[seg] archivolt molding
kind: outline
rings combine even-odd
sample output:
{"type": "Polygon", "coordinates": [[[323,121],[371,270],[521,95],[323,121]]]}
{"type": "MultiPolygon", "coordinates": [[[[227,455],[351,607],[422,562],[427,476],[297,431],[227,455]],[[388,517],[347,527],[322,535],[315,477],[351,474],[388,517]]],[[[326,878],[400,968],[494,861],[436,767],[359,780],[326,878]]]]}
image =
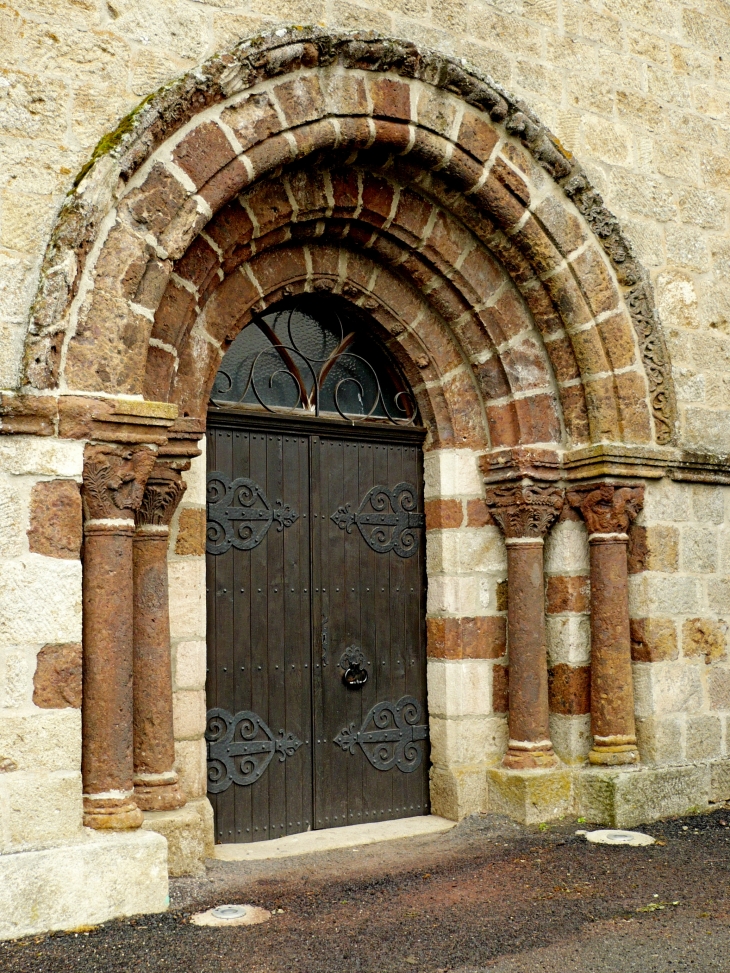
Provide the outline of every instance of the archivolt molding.
{"type": "MultiPolygon", "coordinates": [[[[645,435],[626,434],[628,420],[601,418],[620,411],[621,385],[636,366],[596,368],[595,360],[609,361],[598,326],[607,315],[628,309],[636,333],[654,426],[653,442],[668,443],[674,431],[675,411],[669,364],[646,274],[582,170],[529,110],[493,82],[450,58],[370,34],[333,34],[317,29],[295,29],[245,41],[152,96],[98,147],[59,216],[46,256],[26,346],[25,375],[28,390],[138,395],[142,390],[149,352],[167,343],[153,334],[159,304],[182,263],[235,195],[308,159],[308,167],[324,159],[348,163],[359,158],[396,173],[398,180],[439,201],[498,256],[519,288],[549,350],[550,337],[540,325],[538,307],[560,320],[585,389],[592,441],[647,441],[645,435]],[[127,349],[113,375],[105,364],[120,347],[127,349]],[[571,199],[593,233],[584,231],[564,198],[571,199]],[[594,237],[611,263],[598,256],[594,237]]],[[[370,246],[387,250],[395,236],[390,224],[370,246]]],[[[453,283],[455,267],[438,270],[444,294],[453,283]]],[[[272,229],[284,244],[292,234],[282,226],[272,229]]],[[[636,399],[635,380],[623,397],[636,399]]]]}

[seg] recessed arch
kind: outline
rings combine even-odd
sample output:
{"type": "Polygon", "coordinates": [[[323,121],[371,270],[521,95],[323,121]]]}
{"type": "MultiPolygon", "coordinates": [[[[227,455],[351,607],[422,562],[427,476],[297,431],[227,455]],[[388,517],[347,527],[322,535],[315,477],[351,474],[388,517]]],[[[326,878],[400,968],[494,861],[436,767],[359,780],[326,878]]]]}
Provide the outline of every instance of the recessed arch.
{"type": "Polygon", "coordinates": [[[443,399],[453,445],[489,446],[546,443],[568,446],[591,442],[664,443],[673,435],[674,405],[666,357],[645,274],[580,168],[526,109],[457,62],[381,38],[296,30],[242,44],[156,95],[99,150],[60,216],[48,251],[26,347],[25,382],[35,390],[155,396],[199,417],[220,355],[245,320],[245,309],[262,306],[284,287],[346,286],[341,267],[371,266],[369,277],[355,283],[359,299],[393,310],[384,295],[388,289],[420,314],[416,321],[402,310],[389,332],[429,397],[443,399]],[[236,304],[235,324],[209,326],[213,309],[222,304],[236,304]],[[482,424],[481,430],[457,431],[453,416],[469,411],[467,425],[482,424]]]}

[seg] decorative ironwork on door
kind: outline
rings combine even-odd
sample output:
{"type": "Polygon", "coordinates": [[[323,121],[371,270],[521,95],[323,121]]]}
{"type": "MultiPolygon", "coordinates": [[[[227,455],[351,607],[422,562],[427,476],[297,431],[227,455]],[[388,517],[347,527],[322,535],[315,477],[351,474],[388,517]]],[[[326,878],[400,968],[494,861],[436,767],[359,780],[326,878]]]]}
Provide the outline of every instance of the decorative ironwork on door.
{"type": "Polygon", "coordinates": [[[402,481],[392,489],[382,485],[376,485],[368,491],[356,512],[352,512],[349,502],[337,508],[330,519],[342,529],[351,534],[353,525],[356,525],[368,546],[377,553],[387,553],[393,550],[399,557],[408,558],[416,554],[419,544],[418,529],[424,526],[425,520],[423,513],[417,511],[417,491],[414,485],[402,481]]]}
{"type": "Polygon", "coordinates": [[[239,550],[252,550],[262,542],[274,521],[279,532],[290,526],[298,519],[299,513],[279,498],[272,505],[259,485],[249,478],[240,477],[232,481],[221,472],[215,471],[207,475],[207,508],[206,549],[208,553],[216,555],[224,553],[232,546],[239,550]]]}
{"type": "Polygon", "coordinates": [[[245,786],[255,783],[263,775],[276,752],[281,762],[294,755],[302,744],[295,734],[280,729],[278,738],[258,715],[251,711],[242,711],[233,715],[225,709],[217,707],[208,711],[205,737],[208,745],[208,792],[221,793],[234,784],[245,786]]]}
{"type": "Polygon", "coordinates": [[[344,751],[354,754],[356,746],[360,747],[372,766],[381,771],[388,771],[396,767],[404,773],[411,773],[421,765],[423,757],[423,747],[417,744],[428,738],[428,726],[420,723],[422,716],[420,703],[413,696],[404,696],[395,703],[388,701],[379,702],[369,711],[359,730],[355,730],[354,722],[342,729],[333,742],[344,751]]]}
{"type": "Polygon", "coordinates": [[[301,411],[314,416],[326,415],[348,421],[376,419],[396,425],[412,425],[418,416],[413,397],[399,371],[365,332],[364,313],[357,306],[333,295],[305,295],[263,315],[255,314],[228,351],[221,365],[211,393],[211,405],[216,408],[231,403],[259,407],[267,411],[301,411]]]}

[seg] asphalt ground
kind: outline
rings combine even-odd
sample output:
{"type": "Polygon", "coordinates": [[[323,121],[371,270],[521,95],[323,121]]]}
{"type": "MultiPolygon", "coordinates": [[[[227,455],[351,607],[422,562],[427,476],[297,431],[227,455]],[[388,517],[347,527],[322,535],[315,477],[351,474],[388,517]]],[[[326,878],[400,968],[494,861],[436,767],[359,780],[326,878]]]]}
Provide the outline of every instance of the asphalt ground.
{"type": "Polygon", "coordinates": [[[586,826],[574,821],[526,829],[498,816],[472,817],[450,832],[279,861],[243,863],[211,862],[204,878],[172,880],[170,912],[111,922],[90,930],[56,934],[0,944],[0,970],[12,973],[114,973],[153,971],[157,973],[355,973],[610,973],[730,973],[730,809],[641,828],[659,841],[648,848],[592,846],[574,832],[586,826]],[[263,925],[219,928],[191,925],[189,915],[225,902],[254,904],[277,912],[263,925]]]}

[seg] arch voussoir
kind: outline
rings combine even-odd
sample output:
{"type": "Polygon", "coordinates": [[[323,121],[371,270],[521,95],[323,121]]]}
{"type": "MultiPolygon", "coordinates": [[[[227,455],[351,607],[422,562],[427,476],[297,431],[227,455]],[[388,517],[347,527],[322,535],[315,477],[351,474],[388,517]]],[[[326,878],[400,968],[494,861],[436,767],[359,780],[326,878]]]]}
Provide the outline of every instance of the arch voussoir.
{"type": "MultiPolygon", "coordinates": [[[[170,90],[139,119],[139,129],[114,152],[123,179],[112,207],[99,202],[85,233],[104,226],[103,234],[82,248],[76,279],[56,286],[53,302],[40,296],[26,355],[26,380],[40,389],[58,386],[68,390],[156,394],[180,388],[197,354],[213,368],[215,346],[231,341],[248,308],[273,293],[285,277],[312,280],[312,259],[327,261],[328,248],[313,244],[304,273],[292,251],[322,239],[348,264],[359,249],[422,294],[424,306],[441,321],[479,399],[490,443],[629,441],[666,440],[672,397],[668,377],[655,364],[646,372],[647,333],[656,334],[644,275],[628,249],[603,242],[618,226],[575,165],[564,157],[532,116],[482,80],[449,63],[434,73],[434,56],[395,46],[385,68],[373,52],[384,50],[381,40],[332,39],[310,30],[301,43],[265,41],[254,64],[243,50],[227,55],[224,84],[218,66],[201,70],[211,86],[204,96],[181,95],[184,107],[165,123],[159,106],[173,104],[170,90]]],[[[69,240],[58,230],[47,257],[53,262],[69,240]]],[[[315,271],[323,279],[340,272],[324,264],[315,271]]],[[[94,166],[81,182],[86,193],[95,177],[94,166]]],[[[440,349],[439,375],[447,357],[440,349]]]]}

